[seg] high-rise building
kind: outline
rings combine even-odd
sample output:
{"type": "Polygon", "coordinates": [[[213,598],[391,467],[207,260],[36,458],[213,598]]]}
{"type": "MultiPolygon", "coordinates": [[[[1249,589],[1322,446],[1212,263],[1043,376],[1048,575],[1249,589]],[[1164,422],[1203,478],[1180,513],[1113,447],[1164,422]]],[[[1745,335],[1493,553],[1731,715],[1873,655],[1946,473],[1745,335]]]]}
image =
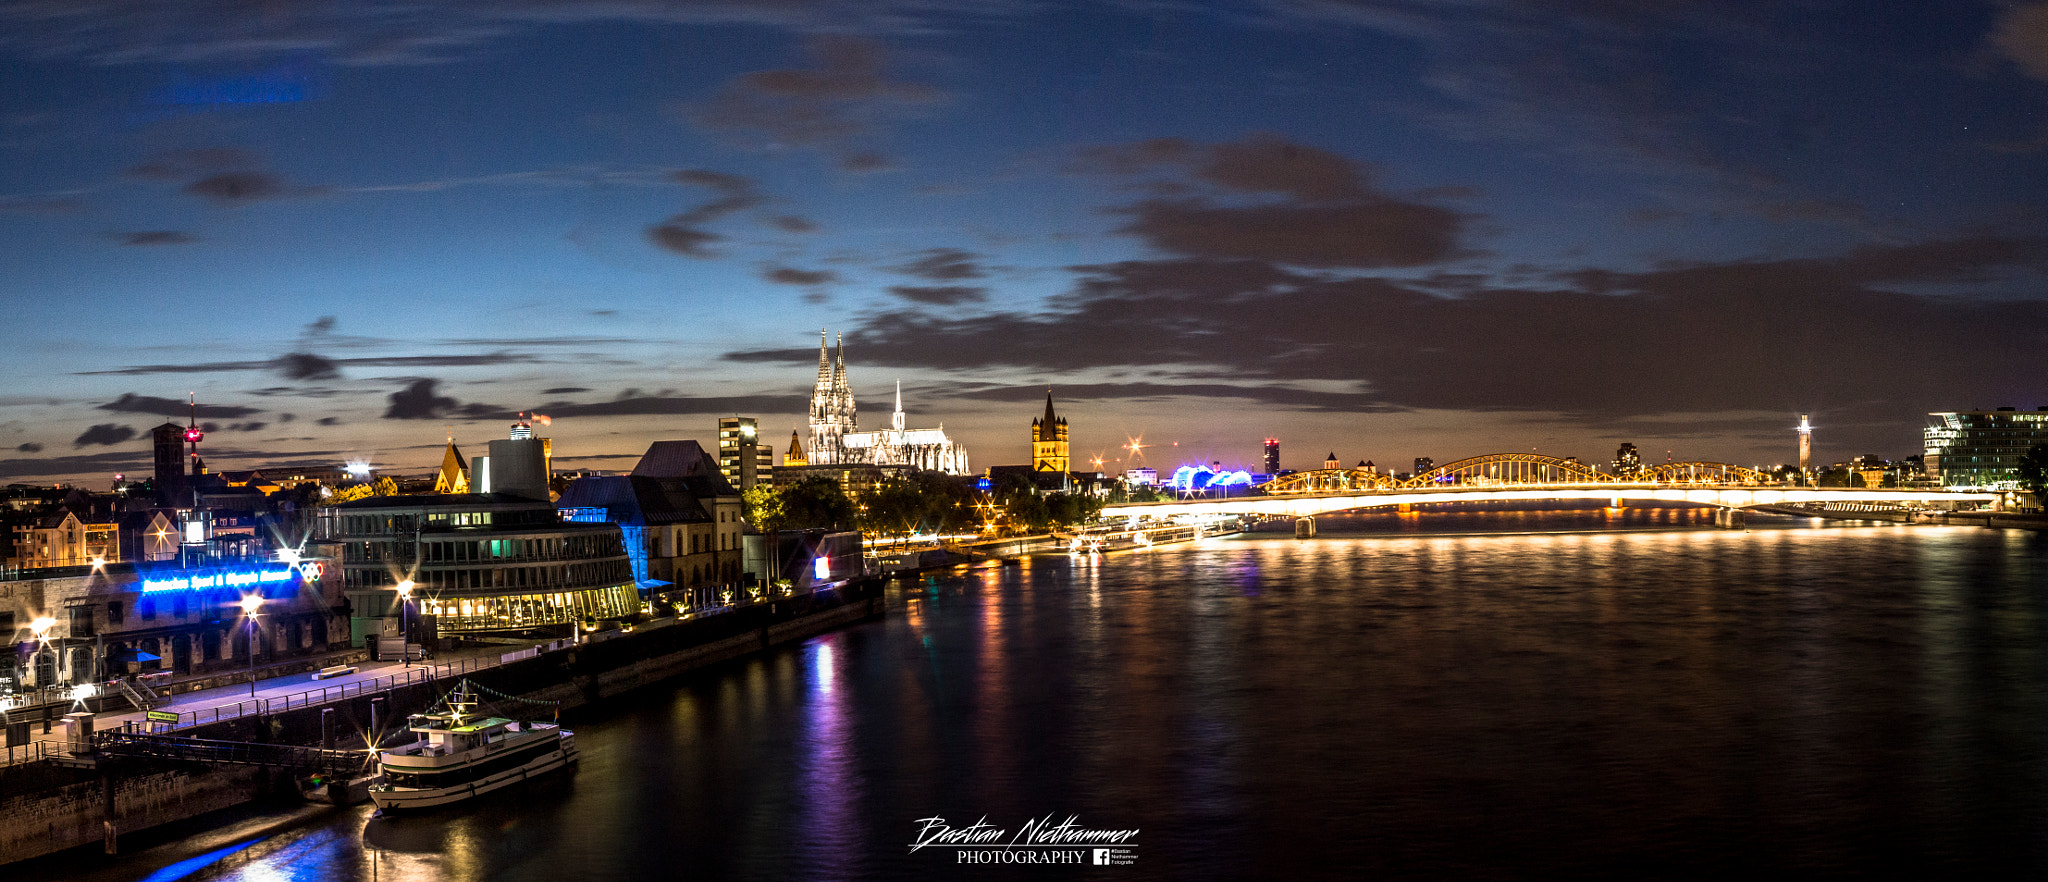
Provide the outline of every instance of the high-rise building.
{"type": "Polygon", "coordinates": [[[1274,438],[1266,438],[1264,444],[1264,469],[1266,474],[1271,475],[1279,474],[1280,468],[1280,442],[1274,438]]]}
{"type": "Polygon", "coordinates": [[[760,443],[756,419],[734,416],[720,418],[718,426],[720,472],[733,487],[743,491],[756,485],[773,468],[772,448],[760,443]]]}
{"type": "Polygon", "coordinates": [[[1424,456],[1415,458],[1413,462],[1414,475],[1423,475],[1435,469],[1434,461],[1431,457],[1424,456]]]}
{"type": "Polygon", "coordinates": [[[1633,443],[1622,443],[1618,448],[1612,466],[1615,475],[1621,477],[1632,477],[1640,473],[1642,469],[1640,453],[1633,443]]]}
{"type": "Polygon", "coordinates": [[[1055,415],[1051,389],[1048,389],[1043,417],[1033,419],[1032,427],[1033,471],[1065,473],[1069,470],[1069,431],[1067,421],[1055,415]]]}
{"type": "Polygon", "coordinates": [[[1990,411],[1950,412],[1930,413],[1937,423],[1925,429],[1924,469],[1946,487],[1983,487],[2010,486],[2016,481],[2015,471],[2021,459],[2034,444],[2048,443],[2048,406],[2034,412],[2023,412],[2009,406],[1990,411]]]}

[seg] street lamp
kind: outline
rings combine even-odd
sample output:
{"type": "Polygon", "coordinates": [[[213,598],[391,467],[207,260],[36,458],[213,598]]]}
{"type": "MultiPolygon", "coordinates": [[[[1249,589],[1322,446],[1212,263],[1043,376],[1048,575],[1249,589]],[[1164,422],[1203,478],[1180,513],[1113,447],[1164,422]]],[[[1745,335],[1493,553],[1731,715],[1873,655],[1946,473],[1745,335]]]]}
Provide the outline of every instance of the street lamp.
{"type": "Polygon", "coordinates": [[[416,583],[410,578],[397,583],[396,590],[401,603],[401,654],[404,661],[404,666],[409,668],[410,661],[408,619],[409,607],[409,599],[416,583]]]}
{"type": "Polygon", "coordinates": [[[250,594],[242,598],[240,605],[249,623],[249,661],[251,696],[256,697],[255,660],[257,645],[256,614],[263,602],[261,594],[250,594]]]}
{"type": "MultiPolygon", "coordinates": [[[[37,642],[37,661],[40,662],[43,649],[47,646],[49,630],[54,627],[55,619],[49,616],[42,616],[33,620],[30,624],[33,635],[37,642]]],[[[37,684],[39,688],[44,688],[51,684],[42,682],[40,663],[37,667],[37,684]]],[[[52,672],[54,680],[54,666],[52,672]]]]}

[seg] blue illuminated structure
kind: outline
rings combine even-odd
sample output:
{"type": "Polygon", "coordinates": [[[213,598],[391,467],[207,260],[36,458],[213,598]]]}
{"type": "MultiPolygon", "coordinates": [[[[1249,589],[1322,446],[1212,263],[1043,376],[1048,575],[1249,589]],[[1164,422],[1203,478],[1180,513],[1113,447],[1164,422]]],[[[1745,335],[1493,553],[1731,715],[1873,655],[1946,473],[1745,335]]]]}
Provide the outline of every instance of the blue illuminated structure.
{"type": "Polygon", "coordinates": [[[1201,466],[1183,466],[1175,470],[1167,485],[1180,491],[1193,491],[1234,486],[1250,486],[1255,482],[1250,474],[1242,470],[1219,472],[1201,466]]]}
{"type": "Polygon", "coordinates": [[[306,575],[301,569],[305,567],[312,567],[316,578],[319,564],[310,563],[291,566],[266,566],[258,568],[213,568],[197,570],[175,570],[144,574],[140,581],[142,592],[155,593],[178,591],[197,591],[224,588],[236,588],[245,589],[293,583],[302,580],[306,575]]]}

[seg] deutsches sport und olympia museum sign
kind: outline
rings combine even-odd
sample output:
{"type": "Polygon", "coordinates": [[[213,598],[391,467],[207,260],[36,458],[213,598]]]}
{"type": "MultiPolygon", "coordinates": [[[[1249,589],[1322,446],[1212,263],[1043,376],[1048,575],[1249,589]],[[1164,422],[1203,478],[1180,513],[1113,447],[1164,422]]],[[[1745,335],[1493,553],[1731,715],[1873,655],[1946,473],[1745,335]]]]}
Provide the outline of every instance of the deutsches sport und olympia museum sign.
{"type": "Polygon", "coordinates": [[[912,854],[927,849],[953,851],[954,864],[1061,864],[1085,866],[1122,866],[1136,863],[1139,829],[1103,829],[1083,827],[1075,814],[1056,822],[1056,815],[1028,820],[1015,830],[990,824],[984,815],[971,825],[954,827],[943,817],[934,816],[914,821],[915,830],[909,848],[912,854]]]}

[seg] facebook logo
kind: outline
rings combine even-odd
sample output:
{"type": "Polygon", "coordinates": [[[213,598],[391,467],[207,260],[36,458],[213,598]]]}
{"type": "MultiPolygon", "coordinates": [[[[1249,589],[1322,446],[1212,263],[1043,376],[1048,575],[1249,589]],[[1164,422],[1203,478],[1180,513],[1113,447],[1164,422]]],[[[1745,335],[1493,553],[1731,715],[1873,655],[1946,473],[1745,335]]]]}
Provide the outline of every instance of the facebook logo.
{"type": "Polygon", "coordinates": [[[1097,848],[1093,850],[1093,861],[1094,865],[1108,865],[1109,861],[1110,849],[1104,848],[1097,848]]]}

